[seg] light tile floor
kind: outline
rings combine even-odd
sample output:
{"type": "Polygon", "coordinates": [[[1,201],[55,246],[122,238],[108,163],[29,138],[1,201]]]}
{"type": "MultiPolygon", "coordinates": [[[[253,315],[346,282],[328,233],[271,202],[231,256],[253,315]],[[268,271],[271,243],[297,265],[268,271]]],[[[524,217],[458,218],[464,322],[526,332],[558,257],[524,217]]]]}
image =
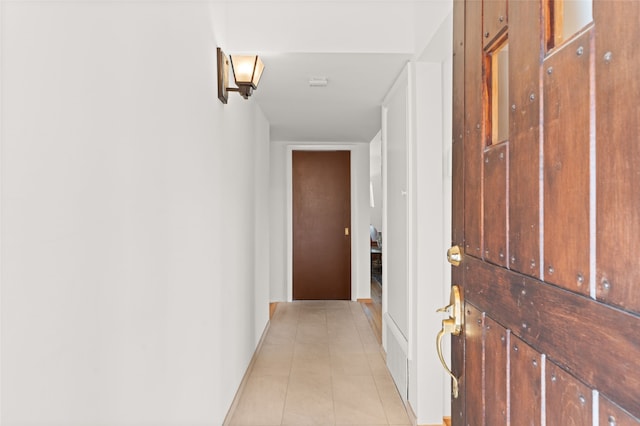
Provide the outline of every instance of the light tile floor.
{"type": "Polygon", "coordinates": [[[226,424],[230,426],[323,425],[355,425],[359,426],[410,425],[410,421],[394,383],[386,367],[380,346],[359,303],[346,301],[303,301],[279,304],[241,395],[239,395],[235,411],[226,424]]]}

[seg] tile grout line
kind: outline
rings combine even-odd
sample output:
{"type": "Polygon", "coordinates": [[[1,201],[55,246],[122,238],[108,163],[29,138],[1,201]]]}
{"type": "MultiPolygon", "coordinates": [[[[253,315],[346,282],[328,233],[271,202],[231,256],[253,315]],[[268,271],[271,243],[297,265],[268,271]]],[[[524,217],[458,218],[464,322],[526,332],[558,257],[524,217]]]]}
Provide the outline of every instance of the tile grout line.
{"type": "MultiPolygon", "coordinates": [[[[317,321],[322,323],[319,328],[325,337],[319,347],[326,351],[328,366],[328,385],[333,421],[324,424],[338,425],[340,420],[337,416],[342,413],[342,421],[347,421],[339,406],[335,387],[341,384],[334,379],[342,377],[348,382],[351,375],[349,364],[343,365],[341,356],[334,358],[334,354],[341,354],[341,342],[334,340],[339,334],[339,331],[349,329],[356,333],[353,337],[357,336],[357,347],[350,347],[359,353],[366,364],[359,376],[367,377],[366,381],[375,387],[375,394],[371,391],[370,401],[376,406],[375,411],[379,413],[380,424],[392,425],[397,416],[394,397],[387,392],[387,383],[382,377],[382,370],[378,362],[382,362],[382,366],[386,367],[382,350],[372,351],[373,344],[379,345],[366,319],[366,315],[358,304],[351,303],[343,305],[330,305],[314,306],[311,312],[305,311],[305,305],[280,305],[269,327],[269,333],[278,330],[277,337],[292,343],[291,354],[288,364],[281,364],[283,376],[286,375],[279,425],[283,426],[297,417],[301,421],[306,414],[312,423],[311,413],[300,412],[296,409],[297,405],[296,392],[294,388],[293,368],[296,357],[296,348],[315,338],[314,332],[306,333],[309,325],[313,328],[317,321]],[[337,329],[338,335],[332,337],[329,332],[330,323],[337,329]],[[383,396],[391,398],[386,405],[383,396]],[[289,329],[281,336],[282,329],[289,329]],[[331,352],[334,345],[337,352],[331,352]],[[296,306],[293,310],[286,309],[296,306]]],[[[303,360],[300,373],[312,370],[314,366],[303,360]]],[[[264,354],[262,346],[255,356],[264,354]]]]}
{"type": "MultiPolygon", "coordinates": [[[[327,349],[329,353],[329,378],[331,393],[331,400],[333,412],[333,424],[337,426],[337,417],[335,397],[334,386],[333,373],[332,366],[332,362],[330,346],[330,340],[331,339],[327,338],[327,349]]],[[[327,335],[328,333],[328,323],[327,325],[327,335]]]]}
{"type": "Polygon", "coordinates": [[[287,385],[284,397],[280,421],[280,426],[284,425],[285,415],[287,403],[287,397],[288,397],[291,384],[291,374],[293,365],[293,361],[295,356],[295,350],[299,328],[300,321],[299,320],[299,312],[296,322],[296,330],[293,341],[293,345],[291,359],[289,366],[287,377],[287,385]]]}
{"type": "MultiPolygon", "coordinates": [[[[384,403],[379,385],[377,380],[376,380],[374,372],[371,365],[369,354],[366,355],[366,356],[371,378],[375,386],[377,395],[378,395],[378,399],[382,408],[382,411],[385,417],[387,425],[392,425],[384,403]]],[[[358,332],[364,350],[364,343],[362,340],[362,333],[359,327],[358,332]]],[[[373,334],[371,328],[368,329],[369,334],[373,334]]],[[[352,316],[355,317],[356,315],[352,310],[352,316]]],[[[370,327],[371,323],[367,323],[368,327],[370,327]]],[[[364,315],[364,311],[362,311],[361,315],[364,315]]]]}

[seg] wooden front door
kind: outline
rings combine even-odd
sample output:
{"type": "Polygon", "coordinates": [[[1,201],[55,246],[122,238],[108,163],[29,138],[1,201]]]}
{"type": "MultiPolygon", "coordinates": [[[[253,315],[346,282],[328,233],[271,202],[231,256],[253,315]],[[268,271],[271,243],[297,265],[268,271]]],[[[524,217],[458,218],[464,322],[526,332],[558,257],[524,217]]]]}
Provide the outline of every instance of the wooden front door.
{"type": "Polygon", "coordinates": [[[463,333],[452,339],[452,371],[460,380],[460,396],[451,399],[453,425],[550,425],[618,426],[640,425],[640,161],[640,1],[594,0],[589,20],[577,29],[562,33],[564,14],[579,2],[543,0],[454,0],[453,119],[454,185],[452,244],[465,248],[461,266],[452,266],[452,283],[461,286],[465,306],[463,333]]]}
{"type": "Polygon", "coordinates": [[[293,300],[351,300],[351,266],[350,151],[293,151],[292,176],[293,192],[293,300]]]}

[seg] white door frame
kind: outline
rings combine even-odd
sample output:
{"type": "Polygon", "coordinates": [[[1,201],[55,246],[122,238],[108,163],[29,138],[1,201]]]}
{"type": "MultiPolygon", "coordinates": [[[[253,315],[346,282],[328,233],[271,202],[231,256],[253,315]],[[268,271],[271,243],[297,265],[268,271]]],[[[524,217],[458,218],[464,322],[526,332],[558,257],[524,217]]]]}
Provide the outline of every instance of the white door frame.
{"type": "Polygon", "coordinates": [[[293,218],[292,163],[293,151],[333,151],[338,150],[349,151],[351,155],[350,163],[351,217],[351,292],[351,299],[356,300],[358,292],[354,266],[354,259],[358,250],[356,242],[358,233],[357,228],[357,218],[354,212],[356,190],[355,186],[353,170],[354,170],[354,158],[353,154],[354,144],[294,144],[286,146],[286,201],[287,205],[286,212],[286,242],[287,264],[287,302],[293,301],[293,218]]]}

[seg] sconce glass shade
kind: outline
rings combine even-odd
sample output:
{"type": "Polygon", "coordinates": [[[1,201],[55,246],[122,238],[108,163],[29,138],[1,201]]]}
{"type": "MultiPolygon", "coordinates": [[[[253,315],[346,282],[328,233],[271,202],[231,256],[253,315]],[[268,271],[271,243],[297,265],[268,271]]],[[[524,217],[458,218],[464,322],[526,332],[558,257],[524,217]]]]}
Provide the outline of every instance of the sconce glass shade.
{"type": "Polygon", "coordinates": [[[256,89],[265,66],[259,56],[255,55],[245,56],[247,55],[231,55],[231,62],[233,70],[235,82],[240,87],[249,85],[252,89],[256,89]]]}

